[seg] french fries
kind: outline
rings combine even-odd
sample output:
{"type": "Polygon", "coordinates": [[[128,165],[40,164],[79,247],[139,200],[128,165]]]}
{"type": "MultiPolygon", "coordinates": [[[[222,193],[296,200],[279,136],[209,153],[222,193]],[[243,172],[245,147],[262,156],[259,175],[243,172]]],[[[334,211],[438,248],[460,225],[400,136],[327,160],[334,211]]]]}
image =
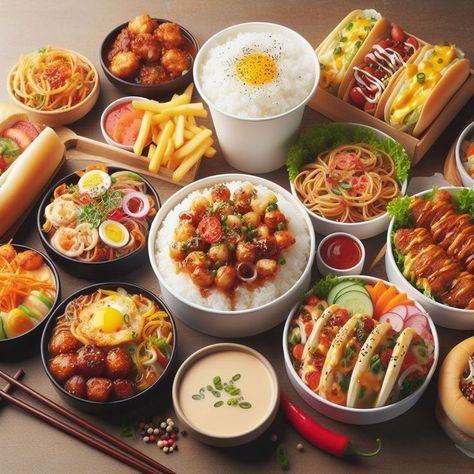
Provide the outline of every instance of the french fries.
{"type": "Polygon", "coordinates": [[[211,130],[197,124],[196,117],[206,118],[208,114],[202,103],[191,103],[193,84],[190,84],[183,93],[179,95],[175,94],[169,102],[148,101],[132,101],[133,107],[145,111],[133,150],[137,156],[141,156],[151,136],[152,142],[149,146],[147,156],[149,160],[149,170],[157,174],[162,166],[173,172],[172,177],[173,181],[181,181],[186,174],[202,157],[212,158],[216,153],[216,149],[212,147],[213,142],[211,130]]]}

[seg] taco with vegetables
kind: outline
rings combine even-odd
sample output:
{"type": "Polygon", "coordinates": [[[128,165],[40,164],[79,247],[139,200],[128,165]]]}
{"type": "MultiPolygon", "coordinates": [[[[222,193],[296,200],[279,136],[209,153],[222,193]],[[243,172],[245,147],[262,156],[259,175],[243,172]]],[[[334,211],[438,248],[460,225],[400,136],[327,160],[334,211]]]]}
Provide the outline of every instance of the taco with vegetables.
{"type": "Polygon", "coordinates": [[[321,379],[318,391],[320,395],[330,401],[339,405],[346,405],[348,392],[352,374],[362,348],[364,344],[375,327],[379,323],[368,315],[358,314],[348,320],[347,322],[337,334],[330,346],[322,371],[321,379]]]}
{"type": "Polygon", "coordinates": [[[413,393],[422,385],[425,380],[433,362],[434,345],[432,341],[419,336],[414,328],[407,327],[400,334],[392,353],[384,380],[374,406],[379,407],[394,403],[409,396],[413,393]]]}
{"type": "Polygon", "coordinates": [[[302,367],[300,375],[302,379],[313,391],[317,391],[320,381],[323,367],[328,352],[334,339],[341,328],[345,326],[350,317],[349,312],[345,309],[337,305],[330,305],[323,313],[314,325],[304,347],[302,357],[302,367]]]}
{"type": "Polygon", "coordinates": [[[365,342],[360,351],[358,359],[352,374],[347,395],[347,406],[355,408],[372,408],[380,392],[395,345],[399,334],[393,329],[391,323],[383,323],[376,326],[365,342]]]}

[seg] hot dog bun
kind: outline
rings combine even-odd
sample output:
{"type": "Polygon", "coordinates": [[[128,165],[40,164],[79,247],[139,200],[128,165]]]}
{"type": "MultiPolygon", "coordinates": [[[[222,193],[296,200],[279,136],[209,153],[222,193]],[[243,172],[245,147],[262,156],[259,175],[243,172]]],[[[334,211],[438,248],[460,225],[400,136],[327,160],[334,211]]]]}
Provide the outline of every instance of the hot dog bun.
{"type": "Polygon", "coordinates": [[[416,58],[411,64],[406,66],[396,81],[392,81],[387,90],[388,97],[384,110],[384,120],[395,128],[411,133],[415,136],[420,136],[439,114],[469,75],[470,61],[462,57],[462,53],[453,46],[438,46],[426,45],[421,50],[416,58]],[[425,91],[424,96],[420,93],[421,89],[425,91]],[[410,99],[417,97],[416,101],[410,99]]]}
{"type": "Polygon", "coordinates": [[[359,63],[373,43],[379,38],[387,35],[390,29],[390,25],[389,21],[374,10],[364,10],[358,9],[349,13],[332,31],[322,42],[316,50],[321,64],[321,73],[319,87],[327,90],[336,95],[342,94],[344,92],[341,88],[346,72],[352,66],[359,63]],[[338,54],[333,53],[338,44],[338,37],[345,36],[347,40],[341,43],[342,52],[338,54]],[[375,22],[368,33],[364,28],[367,24],[367,19],[375,18],[375,22]],[[361,43],[359,47],[354,47],[357,42],[361,43]],[[350,29],[346,28],[348,24],[352,24],[350,29]]]}
{"type": "Polygon", "coordinates": [[[474,458],[474,404],[469,402],[462,393],[460,387],[461,379],[468,364],[468,360],[474,355],[474,337],[470,337],[453,348],[446,357],[441,367],[438,381],[439,407],[437,414],[438,420],[445,431],[452,440],[458,445],[468,451],[469,451],[474,458]]]}
{"type": "Polygon", "coordinates": [[[26,149],[0,177],[0,238],[30,206],[37,198],[58,167],[64,154],[65,148],[57,135],[51,128],[47,127],[40,133],[26,149]]]}

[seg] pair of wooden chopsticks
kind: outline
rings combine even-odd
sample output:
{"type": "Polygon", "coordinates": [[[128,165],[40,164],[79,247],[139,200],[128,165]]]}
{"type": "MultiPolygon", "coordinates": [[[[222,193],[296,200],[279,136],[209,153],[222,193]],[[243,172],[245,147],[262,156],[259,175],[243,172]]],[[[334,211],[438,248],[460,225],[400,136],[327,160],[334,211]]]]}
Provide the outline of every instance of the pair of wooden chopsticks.
{"type": "Polygon", "coordinates": [[[18,380],[24,375],[23,371],[19,371],[12,377],[0,369],[0,377],[7,381],[8,385],[0,391],[0,397],[5,401],[29,413],[50,425],[118,460],[146,474],[162,473],[167,474],[176,474],[172,470],[163,465],[110,434],[65,408],[57,404],[18,380]],[[31,405],[15,397],[9,393],[14,386],[31,397],[66,418],[72,421],[81,427],[108,442],[110,445],[98,439],[31,405]]]}

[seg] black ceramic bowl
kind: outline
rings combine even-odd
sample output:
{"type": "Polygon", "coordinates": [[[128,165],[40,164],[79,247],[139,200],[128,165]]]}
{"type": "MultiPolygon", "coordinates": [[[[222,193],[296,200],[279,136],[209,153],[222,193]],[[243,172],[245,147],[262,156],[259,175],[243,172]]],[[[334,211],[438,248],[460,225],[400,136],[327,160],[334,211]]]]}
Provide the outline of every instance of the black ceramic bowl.
{"type": "Polygon", "coordinates": [[[61,287],[58,273],[51,259],[42,253],[35,249],[24,245],[12,244],[17,251],[33,250],[41,255],[52,272],[54,277],[57,291],[52,308],[42,321],[31,330],[21,335],[14,337],[4,339],[0,339],[0,358],[7,360],[18,360],[29,356],[39,348],[39,342],[44,326],[53,313],[61,298],[61,287]]]}
{"type": "Polygon", "coordinates": [[[160,392],[161,388],[165,387],[170,376],[174,372],[175,366],[178,340],[176,326],[172,313],[161,299],[148,290],[136,285],[122,282],[108,282],[95,284],[84,288],[71,295],[56,308],[45,326],[41,340],[41,358],[44,369],[54,387],[65,401],[79,410],[100,415],[125,414],[129,411],[137,410],[144,406],[151,398],[167,398],[166,387],[160,392]],[[104,402],[93,401],[77,397],[64,389],[52,376],[49,370],[48,363],[50,358],[48,346],[57,318],[63,314],[68,303],[79,296],[92,293],[100,289],[114,290],[118,288],[123,288],[131,294],[141,294],[157,303],[161,309],[167,313],[173,329],[173,345],[169,363],[158,380],[148,388],[127,399],[104,402]]]}
{"type": "MultiPolygon", "coordinates": [[[[160,84],[144,85],[122,79],[112,74],[108,68],[108,61],[107,56],[112,46],[115,39],[122,29],[128,25],[128,21],[118,26],[108,34],[102,43],[100,54],[100,63],[105,75],[113,85],[126,94],[151,98],[170,96],[175,93],[181,93],[187,85],[191,83],[193,79],[193,64],[184,75],[169,81],[160,84]]],[[[182,34],[185,38],[193,47],[193,63],[199,48],[199,44],[195,37],[186,29],[179,25],[182,34]]],[[[164,19],[156,19],[159,24],[171,21],[164,19]]]]}
{"type": "MultiPolygon", "coordinates": [[[[109,280],[112,275],[120,276],[137,269],[148,261],[147,243],[139,249],[129,254],[113,260],[98,262],[83,262],[60,253],[51,245],[42,229],[45,220],[44,216],[45,208],[51,201],[55,188],[63,183],[70,184],[76,184],[80,178],[75,173],[71,173],[54,184],[44,195],[40,204],[37,216],[37,227],[43,246],[50,257],[67,272],[82,278],[96,281],[105,280],[109,280]]],[[[147,192],[154,196],[156,203],[157,211],[161,206],[161,202],[159,197],[152,185],[147,179],[140,175],[141,179],[147,184],[147,192]]],[[[116,167],[108,167],[109,173],[128,170],[116,167]]]]}

